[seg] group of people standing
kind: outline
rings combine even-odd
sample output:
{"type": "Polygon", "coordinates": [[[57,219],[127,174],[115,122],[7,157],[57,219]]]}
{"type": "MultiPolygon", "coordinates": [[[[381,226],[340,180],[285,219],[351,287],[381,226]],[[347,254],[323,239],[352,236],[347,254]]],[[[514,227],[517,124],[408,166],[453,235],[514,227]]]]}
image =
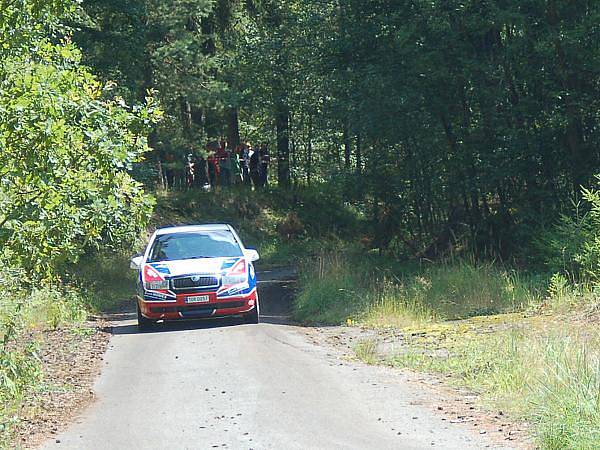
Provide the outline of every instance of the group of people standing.
{"type": "Polygon", "coordinates": [[[270,157],[267,144],[258,145],[254,146],[250,143],[241,144],[232,149],[227,141],[223,140],[218,144],[207,147],[208,154],[207,158],[192,153],[188,154],[186,160],[186,184],[188,188],[196,186],[205,187],[227,186],[242,184],[259,188],[267,186],[270,161],[270,157]]]}

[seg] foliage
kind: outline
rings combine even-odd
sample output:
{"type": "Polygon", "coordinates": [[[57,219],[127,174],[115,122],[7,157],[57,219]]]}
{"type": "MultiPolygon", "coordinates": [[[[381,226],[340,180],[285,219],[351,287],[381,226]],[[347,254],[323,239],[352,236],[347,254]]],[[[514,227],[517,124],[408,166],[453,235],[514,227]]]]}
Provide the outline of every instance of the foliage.
{"type": "Polygon", "coordinates": [[[13,265],[25,268],[32,276],[45,277],[54,275],[69,262],[75,261],[84,252],[100,246],[117,246],[136,237],[149,214],[151,203],[138,184],[127,173],[148,149],[145,134],[160,113],[149,96],[146,106],[127,107],[122,99],[109,99],[106,87],[99,83],[80,62],[80,53],[74,45],[64,41],[58,44],[44,36],[42,21],[52,12],[54,3],[45,6],[24,2],[32,16],[23,16],[9,8],[13,15],[0,15],[0,30],[10,26],[10,20],[29,20],[28,26],[40,33],[27,40],[17,33],[17,40],[7,33],[3,35],[2,45],[7,55],[0,63],[0,194],[0,246],[4,255],[13,265]]]}
{"type": "Polygon", "coordinates": [[[121,311],[124,305],[133,298],[137,272],[133,270],[128,270],[129,262],[134,250],[128,248],[117,251],[101,251],[96,254],[83,256],[77,264],[69,267],[63,279],[71,288],[72,292],[77,293],[78,301],[74,303],[89,313],[100,314],[117,312],[121,311]]]}
{"type": "MultiPolygon", "coordinates": [[[[2,340],[0,350],[0,445],[4,445],[18,419],[19,404],[26,390],[34,386],[41,378],[40,364],[36,352],[36,345],[33,341],[22,343],[19,338],[23,327],[23,300],[17,302],[13,301],[9,302],[4,301],[0,305],[0,336],[2,340]]],[[[6,294],[15,295],[15,291],[7,289],[6,294]]]]}
{"type": "Polygon", "coordinates": [[[112,0],[85,0],[81,5],[75,18],[68,23],[74,30],[74,38],[84,50],[84,61],[93,67],[100,77],[107,81],[116,82],[120,93],[131,102],[138,102],[144,99],[146,91],[152,88],[165,111],[165,119],[155,128],[151,138],[154,151],[147,162],[154,170],[158,170],[157,161],[163,162],[154,183],[162,182],[174,172],[181,176],[184,164],[184,155],[191,153],[203,154],[208,141],[224,134],[224,111],[235,99],[224,80],[229,60],[226,40],[229,35],[229,25],[234,21],[238,1],[214,0],[137,0],[125,2],[112,0]]]}
{"type": "Polygon", "coordinates": [[[540,228],[554,223],[565,206],[590,181],[599,164],[598,91],[600,55],[597,44],[600,3],[586,0],[545,2],[411,1],[396,2],[355,0],[339,3],[316,0],[168,1],[137,0],[126,4],[112,0],[84,1],[76,38],[85,48],[88,60],[105,79],[123,80],[133,99],[153,86],[168,109],[168,118],[156,132],[152,165],[160,161],[163,174],[170,163],[181,173],[184,152],[203,150],[207,141],[220,135],[276,145],[278,158],[272,158],[281,184],[301,185],[334,181],[344,186],[339,204],[349,203],[367,218],[373,245],[385,251],[396,245],[405,254],[435,258],[460,248],[485,256],[528,259],[532,240],[540,228]],[[145,64],[131,64],[141,54],[145,64]]]}
{"type": "Polygon", "coordinates": [[[568,276],[572,282],[583,281],[590,281],[596,284],[599,280],[600,268],[600,217],[600,192],[595,189],[583,188],[583,199],[585,203],[577,204],[572,215],[562,215],[559,221],[550,229],[542,234],[537,246],[541,256],[545,260],[550,271],[568,276]]]}

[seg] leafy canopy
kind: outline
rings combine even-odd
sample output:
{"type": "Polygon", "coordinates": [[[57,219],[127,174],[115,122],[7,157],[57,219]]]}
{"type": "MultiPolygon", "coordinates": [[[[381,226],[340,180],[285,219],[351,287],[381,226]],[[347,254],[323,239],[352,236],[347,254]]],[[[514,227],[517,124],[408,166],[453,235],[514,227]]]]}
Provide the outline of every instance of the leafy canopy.
{"type": "Polygon", "coordinates": [[[151,126],[160,116],[160,111],[149,96],[144,106],[128,107],[121,98],[110,98],[108,86],[101,84],[80,62],[81,56],[78,49],[58,32],[56,26],[59,15],[72,11],[72,3],[65,1],[21,1],[0,3],[0,47],[4,56],[0,62],[0,257],[38,277],[55,275],[64,264],[75,261],[85,250],[102,245],[119,245],[136,237],[151,211],[151,201],[128,173],[134,163],[140,161],[148,148],[146,136],[151,126]]]}

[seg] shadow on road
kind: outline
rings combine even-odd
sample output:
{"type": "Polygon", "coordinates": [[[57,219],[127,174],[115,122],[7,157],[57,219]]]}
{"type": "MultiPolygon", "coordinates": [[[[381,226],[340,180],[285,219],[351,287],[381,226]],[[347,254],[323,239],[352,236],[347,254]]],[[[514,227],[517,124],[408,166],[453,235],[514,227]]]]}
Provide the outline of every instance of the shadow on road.
{"type": "MultiPolygon", "coordinates": [[[[261,314],[260,319],[261,323],[280,325],[290,324],[293,302],[295,294],[296,282],[294,271],[288,269],[274,269],[259,272],[259,280],[258,289],[261,307],[261,314]]],[[[157,324],[149,330],[141,331],[136,324],[135,301],[133,300],[126,305],[122,311],[108,315],[106,319],[112,324],[105,330],[116,335],[143,334],[178,332],[192,330],[210,329],[253,325],[245,325],[243,319],[239,317],[171,321],[157,324]]]]}

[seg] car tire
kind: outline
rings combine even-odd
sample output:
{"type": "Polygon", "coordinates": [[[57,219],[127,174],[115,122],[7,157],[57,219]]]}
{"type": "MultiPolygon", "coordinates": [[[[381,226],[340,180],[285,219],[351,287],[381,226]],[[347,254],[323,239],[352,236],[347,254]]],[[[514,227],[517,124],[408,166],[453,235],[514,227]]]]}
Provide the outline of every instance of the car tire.
{"type": "Polygon", "coordinates": [[[137,317],[138,327],[140,331],[147,331],[151,329],[154,325],[155,323],[156,322],[143,316],[140,309],[139,304],[137,304],[137,317]]]}
{"type": "Polygon", "coordinates": [[[259,322],[259,306],[258,301],[257,299],[256,306],[250,312],[244,315],[244,322],[247,324],[258,324],[259,322]]]}

